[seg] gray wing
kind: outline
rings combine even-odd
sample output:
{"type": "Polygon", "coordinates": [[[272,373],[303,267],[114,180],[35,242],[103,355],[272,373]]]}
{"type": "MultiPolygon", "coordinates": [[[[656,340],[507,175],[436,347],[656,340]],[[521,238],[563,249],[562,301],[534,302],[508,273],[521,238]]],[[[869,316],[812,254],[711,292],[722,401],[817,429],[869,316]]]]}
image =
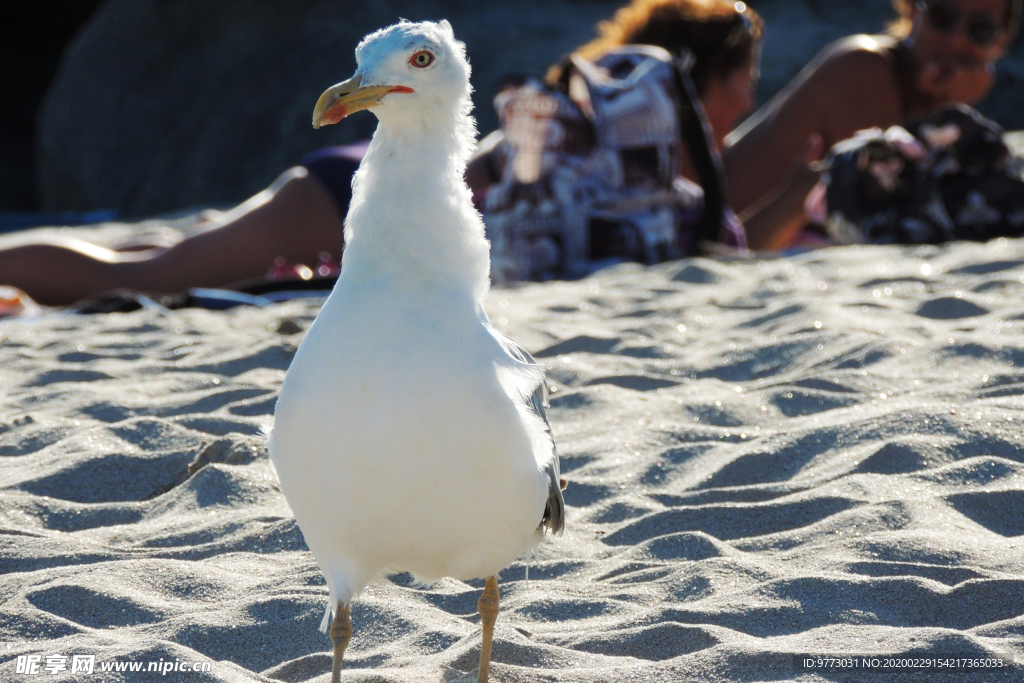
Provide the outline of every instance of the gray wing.
{"type": "MultiPolygon", "coordinates": [[[[564,529],[564,501],[559,461],[546,411],[549,390],[546,380],[542,380],[529,399],[533,412],[543,420],[547,434],[552,441],[552,457],[544,468],[548,477],[549,491],[544,513],[539,527],[548,530],[557,535],[561,535],[564,529]]],[[[490,330],[492,334],[512,357],[520,362],[532,365],[538,365],[530,353],[514,340],[508,337],[491,327],[490,330]]]]}

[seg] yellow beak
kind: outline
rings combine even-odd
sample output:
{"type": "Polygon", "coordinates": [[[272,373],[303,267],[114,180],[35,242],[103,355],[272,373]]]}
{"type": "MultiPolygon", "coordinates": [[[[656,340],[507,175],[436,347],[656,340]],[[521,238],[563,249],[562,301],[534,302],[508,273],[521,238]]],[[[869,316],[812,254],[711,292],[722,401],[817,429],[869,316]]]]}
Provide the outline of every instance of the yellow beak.
{"type": "Polygon", "coordinates": [[[373,107],[386,95],[393,92],[406,93],[412,93],[413,89],[403,86],[372,86],[360,87],[361,76],[357,75],[328,89],[320,96],[315,106],[312,122],[314,128],[336,123],[352,113],[373,107]]]}

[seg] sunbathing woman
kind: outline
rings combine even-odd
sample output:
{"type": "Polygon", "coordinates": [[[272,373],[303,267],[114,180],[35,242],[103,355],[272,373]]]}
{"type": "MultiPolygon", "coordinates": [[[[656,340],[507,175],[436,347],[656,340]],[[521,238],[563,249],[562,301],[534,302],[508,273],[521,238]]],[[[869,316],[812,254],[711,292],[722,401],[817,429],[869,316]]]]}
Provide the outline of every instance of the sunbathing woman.
{"type": "MultiPolygon", "coordinates": [[[[264,276],[277,258],[293,263],[316,264],[325,252],[336,262],[342,249],[342,226],[351,194],[351,176],[358,164],[361,150],[357,147],[330,148],[313,153],[280,176],[273,185],[232,210],[197,227],[172,247],[135,251],[117,251],[68,237],[0,248],[0,283],[20,288],[41,304],[64,305],[117,288],[160,293],[177,293],[193,287],[218,287],[264,276]]],[[[730,0],[637,0],[601,25],[601,37],[580,49],[591,58],[615,46],[637,42],[659,45],[677,55],[681,47],[690,48],[696,59],[691,73],[717,141],[721,142],[739,119],[752,105],[761,27],[760,18],[744,5],[730,0]]],[[[474,190],[482,190],[493,180],[491,159],[482,154],[471,164],[466,176],[474,190]]]]}
{"type": "Polygon", "coordinates": [[[804,163],[859,130],[907,123],[942,105],[952,103],[974,104],[986,95],[994,82],[994,64],[1004,53],[1019,25],[1022,0],[893,0],[900,16],[887,35],[855,35],[827,46],[783,91],[732,134],[724,158],[729,198],[746,225],[749,244],[754,249],[782,248],[790,244],[804,223],[803,202],[818,176],[804,163]]]}

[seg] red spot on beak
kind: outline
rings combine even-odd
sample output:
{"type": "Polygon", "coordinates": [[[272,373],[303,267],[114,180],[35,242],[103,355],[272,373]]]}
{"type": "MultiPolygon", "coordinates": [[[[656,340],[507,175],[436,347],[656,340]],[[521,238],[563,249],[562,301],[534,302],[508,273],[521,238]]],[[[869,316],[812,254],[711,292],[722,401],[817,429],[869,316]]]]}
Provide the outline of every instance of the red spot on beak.
{"type": "Polygon", "coordinates": [[[336,104],[325,112],[320,125],[325,125],[336,124],[349,114],[348,109],[344,104],[336,104]]]}

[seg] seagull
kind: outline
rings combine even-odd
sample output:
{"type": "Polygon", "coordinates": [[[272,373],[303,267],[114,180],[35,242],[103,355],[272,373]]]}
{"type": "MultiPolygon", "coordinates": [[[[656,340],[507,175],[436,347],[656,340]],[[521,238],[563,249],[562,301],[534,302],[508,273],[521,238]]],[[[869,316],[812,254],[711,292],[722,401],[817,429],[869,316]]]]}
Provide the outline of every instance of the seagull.
{"type": "Polygon", "coordinates": [[[564,524],[563,482],[544,407],[547,389],[543,369],[521,346],[492,327],[482,305],[489,288],[489,245],[463,176],[475,143],[468,59],[449,22],[402,22],[366,36],[356,48],[357,69],[353,77],[326,90],[315,105],[313,127],[332,124],[357,111],[371,108],[380,123],[353,181],[353,193],[345,225],[345,243],[340,278],[295,355],[280,392],[268,448],[282,489],[329,588],[329,602],[321,627],[333,640],[332,683],[339,683],[344,652],[352,635],[350,603],[372,582],[393,573],[408,572],[425,585],[444,577],[486,580],[478,605],[483,627],[479,682],[486,683],[499,597],[498,572],[537,544],[546,531],[561,534],[564,524]]]}

